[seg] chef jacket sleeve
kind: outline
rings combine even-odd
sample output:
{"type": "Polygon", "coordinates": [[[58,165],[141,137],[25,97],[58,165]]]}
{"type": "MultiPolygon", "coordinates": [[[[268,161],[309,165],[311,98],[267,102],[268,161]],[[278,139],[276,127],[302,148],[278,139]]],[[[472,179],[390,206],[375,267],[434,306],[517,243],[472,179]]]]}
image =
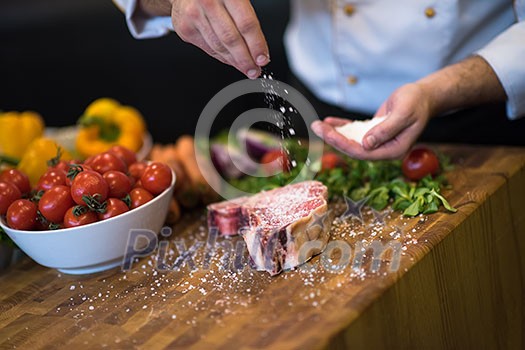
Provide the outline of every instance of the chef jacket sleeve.
{"type": "Polygon", "coordinates": [[[516,16],[518,21],[478,51],[475,53],[485,59],[495,72],[504,88],[508,98],[507,103],[507,115],[509,119],[517,119],[525,116],[525,66],[524,62],[525,54],[525,0],[516,0],[514,4],[516,16]]]}
{"type": "Polygon", "coordinates": [[[156,38],[165,35],[171,31],[173,31],[172,21],[170,16],[151,17],[146,14],[141,12],[137,7],[137,0],[113,0],[117,7],[125,14],[126,22],[130,32],[135,38],[140,39],[156,38]]]}

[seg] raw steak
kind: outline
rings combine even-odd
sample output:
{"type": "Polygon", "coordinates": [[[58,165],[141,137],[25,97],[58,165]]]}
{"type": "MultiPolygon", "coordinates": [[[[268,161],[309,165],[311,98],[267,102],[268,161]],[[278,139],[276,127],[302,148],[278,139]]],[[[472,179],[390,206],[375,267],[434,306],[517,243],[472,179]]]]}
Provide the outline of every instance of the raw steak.
{"type": "Polygon", "coordinates": [[[216,227],[221,235],[232,235],[241,234],[245,240],[250,256],[258,270],[265,270],[274,275],[279,273],[284,269],[290,269],[304,263],[312,256],[322,251],[327,243],[331,220],[327,219],[327,187],[317,181],[306,181],[259,193],[250,197],[243,197],[214,204],[208,206],[208,222],[209,228],[216,227]],[[316,240],[322,243],[314,249],[308,249],[304,244],[316,240]]]}

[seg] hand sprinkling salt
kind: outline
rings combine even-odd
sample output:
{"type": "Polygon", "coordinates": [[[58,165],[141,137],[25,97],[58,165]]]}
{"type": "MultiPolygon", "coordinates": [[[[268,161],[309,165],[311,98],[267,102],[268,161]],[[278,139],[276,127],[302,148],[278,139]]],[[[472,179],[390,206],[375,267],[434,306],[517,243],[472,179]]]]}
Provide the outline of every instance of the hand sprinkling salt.
{"type": "Polygon", "coordinates": [[[375,117],[371,119],[363,121],[356,121],[350,122],[342,126],[334,128],[335,130],[347,138],[353,140],[362,145],[363,143],[363,139],[367,132],[375,126],[385,120],[388,116],[382,116],[378,117],[375,117]]]}

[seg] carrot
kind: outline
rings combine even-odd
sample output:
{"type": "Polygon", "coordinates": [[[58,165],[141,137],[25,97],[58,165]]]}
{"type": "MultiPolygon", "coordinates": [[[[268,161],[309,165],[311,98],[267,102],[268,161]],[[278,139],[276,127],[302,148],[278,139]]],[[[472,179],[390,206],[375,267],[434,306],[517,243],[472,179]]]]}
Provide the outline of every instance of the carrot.
{"type": "Polygon", "coordinates": [[[175,198],[171,198],[168,214],[166,221],[167,225],[172,225],[176,223],[180,218],[181,217],[181,213],[179,204],[175,198]]]}
{"type": "Polygon", "coordinates": [[[194,137],[187,135],[183,135],[177,140],[175,148],[177,153],[177,156],[188,178],[191,185],[185,192],[180,194],[180,198],[185,202],[192,202],[187,200],[196,195],[206,203],[213,201],[218,199],[218,195],[208,183],[202,174],[197,162],[194,144],[194,137]]]}

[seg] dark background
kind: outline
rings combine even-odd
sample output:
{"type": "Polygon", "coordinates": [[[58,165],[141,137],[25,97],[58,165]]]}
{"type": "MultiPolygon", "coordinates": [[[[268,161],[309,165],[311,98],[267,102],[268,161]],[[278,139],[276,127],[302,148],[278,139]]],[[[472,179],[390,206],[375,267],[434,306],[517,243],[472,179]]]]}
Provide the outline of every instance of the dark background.
{"type": "MultiPolygon", "coordinates": [[[[0,110],[35,110],[42,115],[49,126],[73,125],[89,103],[98,97],[113,97],[122,103],[136,106],[144,115],[155,141],[165,143],[174,141],[179,134],[193,133],[197,119],[207,102],[219,91],[231,83],[245,77],[231,67],[218,63],[198,49],[181,41],[175,33],[158,39],[136,40],[130,35],[123,15],[110,0],[73,1],[69,0],[1,0],[0,5],[0,110]]],[[[287,81],[288,70],[282,42],[282,37],[288,18],[289,2],[285,1],[252,0],[269,44],[272,61],[267,68],[279,80],[287,81]]]]}

